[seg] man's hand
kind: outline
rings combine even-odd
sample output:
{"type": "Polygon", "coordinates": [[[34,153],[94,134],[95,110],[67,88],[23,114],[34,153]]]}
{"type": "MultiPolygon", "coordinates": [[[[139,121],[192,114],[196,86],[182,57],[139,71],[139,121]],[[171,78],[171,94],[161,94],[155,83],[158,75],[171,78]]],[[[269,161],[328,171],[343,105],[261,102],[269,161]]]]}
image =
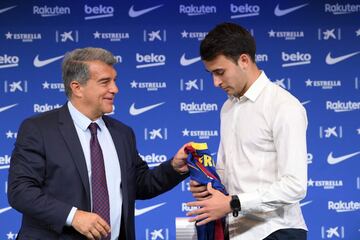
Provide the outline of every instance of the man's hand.
{"type": "Polygon", "coordinates": [[[174,157],[171,162],[172,167],[173,165],[174,170],[181,174],[184,174],[188,172],[189,170],[187,164],[187,160],[188,154],[185,153],[185,147],[189,145],[191,143],[187,143],[181,147],[178,151],[174,157]]]}
{"type": "Polygon", "coordinates": [[[207,199],[211,197],[210,194],[207,189],[207,186],[201,184],[194,180],[190,180],[190,192],[192,192],[193,197],[198,200],[203,200],[207,199]]]}
{"type": "Polygon", "coordinates": [[[93,240],[103,238],[101,237],[106,237],[110,232],[110,227],[105,220],[103,220],[98,214],[82,211],[78,209],[75,213],[72,223],[72,226],[79,232],[84,235],[89,239],[93,240]]]}
{"type": "Polygon", "coordinates": [[[191,222],[200,221],[195,224],[199,226],[207,223],[221,218],[232,211],[230,206],[231,196],[226,196],[221,192],[212,188],[211,183],[208,183],[207,187],[207,191],[210,193],[211,197],[207,199],[193,202],[187,203],[187,206],[191,206],[200,207],[200,208],[187,213],[187,216],[191,216],[198,215],[188,220],[191,222]]]}

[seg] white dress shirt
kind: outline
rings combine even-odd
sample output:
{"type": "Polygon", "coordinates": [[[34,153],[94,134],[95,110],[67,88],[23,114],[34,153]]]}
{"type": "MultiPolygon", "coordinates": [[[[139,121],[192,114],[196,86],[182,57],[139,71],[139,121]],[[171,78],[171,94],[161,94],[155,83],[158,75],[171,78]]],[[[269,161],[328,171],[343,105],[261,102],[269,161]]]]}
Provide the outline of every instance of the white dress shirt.
{"type": "Polygon", "coordinates": [[[307,230],[300,207],[299,201],[305,197],[307,186],[307,159],[306,138],[307,118],[305,109],[299,101],[287,91],[272,83],[263,72],[242,97],[238,98],[230,97],[224,104],[221,111],[221,139],[218,153],[217,170],[230,195],[238,194],[241,204],[241,213],[235,218],[229,213],[229,233],[231,239],[242,240],[260,240],[277,230],[285,228],[298,228],[307,230]]]}
{"type": "MultiPolygon", "coordinates": [[[[95,121],[98,124],[99,128],[97,132],[97,137],[101,147],[103,155],[109,198],[111,230],[111,240],[117,240],[120,232],[122,208],[122,198],[120,185],[121,183],[121,177],[120,166],[118,157],[115,146],[110,133],[107,128],[102,118],[100,118],[95,121]]],[[[90,193],[92,188],[91,183],[91,168],[90,145],[91,134],[88,127],[92,121],[76,109],[69,100],[68,105],[69,111],[74,123],[85,157],[90,187],[90,193]]],[[[77,208],[73,207],[67,219],[67,224],[70,226],[77,208]]],[[[92,208],[92,195],[90,195],[91,201],[91,210],[92,208]]]]}

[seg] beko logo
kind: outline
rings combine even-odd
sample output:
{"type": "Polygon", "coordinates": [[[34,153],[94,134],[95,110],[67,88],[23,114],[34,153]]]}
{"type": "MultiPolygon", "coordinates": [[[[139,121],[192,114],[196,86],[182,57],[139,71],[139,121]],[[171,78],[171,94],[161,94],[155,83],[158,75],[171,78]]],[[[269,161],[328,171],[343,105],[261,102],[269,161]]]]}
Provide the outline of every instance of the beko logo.
{"type": "Polygon", "coordinates": [[[101,5],[92,7],[87,5],[84,5],[84,12],[88,15],[83,18],[86,20],[96,19],[100,18],[113,17],[114,13],[114,7],[110,6],[105,6],[101,5]]]}
{"type": "Polygon", "coordinates": [[[69,7],[61,7],[57,6],[53,7],[49,7],[45,5],[46,6],[39,7],[41,6],[33,6],[33,12],[34,16],[36,14],[41,16],[42,17],[53,17],[63,15],[70,15],[71,12],[69,7]]]}
{"type": "Polygon", "coordinates": [[[231,18],[231,19],[238,18],[250,17],[254,16],[258,16],[260,13],[260,6],[258,5],[250,5],[247,3],[244,5],[236,5],[231,3],[230,6],[230,12],[233,14],[237,14],[237,15],[232,15],[231,18]],[[238,14],[236,13],[240,13],[238,14]]]}
{"type": "Polygon", "coordinates": [[[282,64],[282,67],[289,67],[301,65],[308,64],[312,63],[311,62],[311,54],[309,53],[302,53],[298,52],[294,53],[290,53],[282,52],[282,59],[285,63],[282,64]]]}
{"type": "Polygon", "coordinates": [[[136,53],[136,61],[141,64],[136,65],[136,68],[143,68],[154,67],[158,66],[165,65],[166,61],[166,56],[164,55],[159,54],[159,55],[152,53],[146,55],[142,55],[138,53],[136,53]]]}
{"type": "Polygon", "coordinates": [[[8,155],[3,155],[5,156],[0,156],[0,169],[5,169],[9,168],[11,157],[8,155]]]}
{"type": "Polygon", "coordinates": [[[6,54],[5,53],[2,57],[0,54],[0,68],[4,68],[17,67],[19,64],[19,57],[17,56],[10,56],[6,54]]]}
{"type": "Polygon", "coordinates": [[[152,154],[144,155],[139,154],[140,157],[145,161],[146,161],[149,167],[154,167],[159,165],[163,162],[167,161],[167,156],[162,154],[163,155],[154,154],[156,153],[150,153],[152,154]]]}
{"type": "Polygon", "coordinates": [[[196,6],[192,4],[190,5],[180,5],[179,8],[179,13],[181,14],[185,14],[189,16],[196,16],[210,14],[216,13],[216,7],[214,6],[208,6],[202,5],[200,6],[196,6]]]}

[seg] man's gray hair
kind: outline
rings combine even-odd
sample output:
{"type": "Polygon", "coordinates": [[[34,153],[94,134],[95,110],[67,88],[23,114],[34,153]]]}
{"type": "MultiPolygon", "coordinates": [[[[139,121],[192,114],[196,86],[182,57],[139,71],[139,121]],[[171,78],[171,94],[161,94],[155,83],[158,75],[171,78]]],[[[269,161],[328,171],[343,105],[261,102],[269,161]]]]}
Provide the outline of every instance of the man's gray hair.
{"type": "Polygon", "coordinates": [[[88,47],[88,48],[75,49],[72,51],[66,53],[63,60],[62,65],[62,76],[64,83],[65,92],[67,97],[70,98],[72,93],[70,86],[71,81],[77,81],[82,85],[86,83],[90,78],[89,68],[86,62],[93,61],[100,61],[112,66],[117,62],[113,54],[105,49],[88,47]]]}

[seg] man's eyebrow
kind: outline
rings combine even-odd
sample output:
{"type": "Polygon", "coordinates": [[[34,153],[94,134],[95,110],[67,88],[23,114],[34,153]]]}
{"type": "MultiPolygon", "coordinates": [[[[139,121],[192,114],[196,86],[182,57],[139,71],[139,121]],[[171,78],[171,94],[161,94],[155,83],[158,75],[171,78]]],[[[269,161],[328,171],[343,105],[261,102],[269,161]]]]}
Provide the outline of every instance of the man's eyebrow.
{"type": "Polygon", "coordinates": [[[98,82],[111,80],[111,78],[109,77],[103,77],[105,78],[101,78],[97,80],[98,82]]]}
{"type": "Polygon", "coordinates": [[[210,71],[206,69],[207,72],[212,73],[220,71],[223,71],[225,69],[221,68],[217,68],[215,69],[211,71],[210,71]]]}

